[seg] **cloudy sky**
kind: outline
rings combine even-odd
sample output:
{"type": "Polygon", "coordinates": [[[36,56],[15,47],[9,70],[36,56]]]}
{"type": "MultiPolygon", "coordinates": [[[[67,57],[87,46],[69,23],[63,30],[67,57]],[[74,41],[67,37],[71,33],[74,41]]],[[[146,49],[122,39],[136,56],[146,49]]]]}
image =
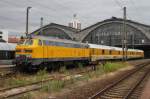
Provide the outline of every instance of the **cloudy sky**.
{"type": "Polygon", "coordinates": [[[146,0],[0,0],[0,28],[8,30],[14,32],[24,33],[25,31],[26,8],[28,6],[32,6],[32,9],[30,10],[29,31],[31,32],[40,27],[40,18],[43,17],[44,19],[44,24],[48,24],[52,22],[65,25],[68,25],[68,22],[72,20],[73,14],[77,14],[78,19],[80,20],[82,24],[82,28],[84,28],[102,20],[110,18],[113,16],[120,17],[122,17],[122,12],[123,14],[122,8],[123,6],[127,6],[127,15],[128,19],[134,20],[140,22],[147,24],[150,24],[150,15],[149,11],[150,7],[150,1],[146,0]]]}

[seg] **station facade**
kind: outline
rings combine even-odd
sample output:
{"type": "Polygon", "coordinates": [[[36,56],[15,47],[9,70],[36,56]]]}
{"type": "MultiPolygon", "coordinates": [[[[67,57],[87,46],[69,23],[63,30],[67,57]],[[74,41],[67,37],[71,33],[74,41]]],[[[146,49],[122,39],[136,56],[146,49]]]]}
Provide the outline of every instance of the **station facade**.
{"type": "MultiPolygon", "coordinates": [[[[63,39],[75,40],[75,41],[92,43],[95,44],[99,44],[113,46],[117,46],[121,47],[122,43],[122,33],[124,33],[123,30],[123,19],[113,17],[110,19],[108,19],[97,23],[79,31],[80,30],[76,29],[66,26],[53,23],[50,24],[43,27],[41,31],[41,29],[39,29],[31,33],[33,35],[40,35],[57,37],[63,39]],[[42,31],[44,32],[41,32],[42,31]]],[[[145,56],[150,57],[150,26],[148,25],[142,24],[131,20],[127,20],[126,22],[126,26],[127,38],[128,48],[136,48],[141,49],[145,51],[145,56]]]]}
{"type": "Polygon", "coordinates": [[[70,27],[58,24],[52,23],[51,23],[47,25],[42,28],[43,29],[40,28],[37,30],[31,33],[32,36],[37,35],[49,36],[58,38],[71,40],[75,40],[75,35],[74,35],[77,31],[77,29],[70,27]]]}
{"type": "Polygon", "coordinates": [[[0,42],[8,42],[8,31],[4,30],[1,29],[0,32],[0,42]]]}

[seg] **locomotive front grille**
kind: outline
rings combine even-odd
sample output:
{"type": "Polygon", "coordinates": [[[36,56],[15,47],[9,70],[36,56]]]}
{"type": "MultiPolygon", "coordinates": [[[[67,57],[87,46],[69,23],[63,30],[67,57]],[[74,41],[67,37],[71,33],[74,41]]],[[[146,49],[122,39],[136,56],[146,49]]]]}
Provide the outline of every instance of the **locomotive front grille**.
{"type": "Polygon", "coordinates": [[[16,60],[22,61],[26,61],[26,60],[31,58],[31,55],[25,54],[27,55],[16,55],[16,60]]]}

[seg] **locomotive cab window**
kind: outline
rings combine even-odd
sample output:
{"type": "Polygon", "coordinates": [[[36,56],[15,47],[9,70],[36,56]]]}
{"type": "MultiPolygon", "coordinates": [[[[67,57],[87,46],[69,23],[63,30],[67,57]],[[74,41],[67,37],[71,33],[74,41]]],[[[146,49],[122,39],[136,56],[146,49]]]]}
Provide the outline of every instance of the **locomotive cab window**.
{"type": "Polygon", "coordinates": [[[32,45],[33,44],[33,40],[29,39],[25,41],[24,45],[32,45]]]}

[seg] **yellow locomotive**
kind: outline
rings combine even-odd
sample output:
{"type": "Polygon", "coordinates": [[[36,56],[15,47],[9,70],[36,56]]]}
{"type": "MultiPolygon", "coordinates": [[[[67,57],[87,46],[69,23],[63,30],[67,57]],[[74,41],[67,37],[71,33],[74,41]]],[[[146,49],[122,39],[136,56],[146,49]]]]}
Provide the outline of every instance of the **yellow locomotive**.
{"type": "MultiPolygon", "coordinates": [[[[105,60],[120,59],[122,58],[122,49],[117,47],[113,47],[101,45],[91,44],[81,43],[73,41],[61,39],[46,37],[39,36],[31,39],[26,39],[23,44],[17,45],[16,50],[16,57],[15,61],[16,65],[17,66],[21,68],[23,67],[27,67],[37,68],[38,66],[45,67],[43,66],[47,66],[49,67],[47,68],[57,67],[56,63],[57,64],[63,64],[67,62],[72,62],[76,63],[81,62],[87,63],[93,61],[105,60]],[[49,66],[49,64],[52,64],[55,63],[55,65],[53,65],[49,66]]],[[[128,53],[128,59],[135,58],[142,58],[144,57],[144,53],[142,50],[128,49],[127,55],[128,53]]]]}
{"type": "MultiPolygon", "coordinates": [[[[55,63],[55,67],[53,68],[57,67],[57,64],[63,64],[66,62],[78,62],[76,61],[88,62],[90,59],[90,51],[87,44],[75,42],[74,41],[58,39],[56,38],[38,37],[36,38],[24,40],[26,41],[22,44],[17,46],[16,49],[16,62],[15,62],[17,66],[22,66],[21,68],[24,66],[29,66],[33,68],[37,68],[37,66],[42,65],[48,65],[50,62],[51,64],[55,63]]],[[[53,64],[52,66],[54,66],[53,64]]]]}

